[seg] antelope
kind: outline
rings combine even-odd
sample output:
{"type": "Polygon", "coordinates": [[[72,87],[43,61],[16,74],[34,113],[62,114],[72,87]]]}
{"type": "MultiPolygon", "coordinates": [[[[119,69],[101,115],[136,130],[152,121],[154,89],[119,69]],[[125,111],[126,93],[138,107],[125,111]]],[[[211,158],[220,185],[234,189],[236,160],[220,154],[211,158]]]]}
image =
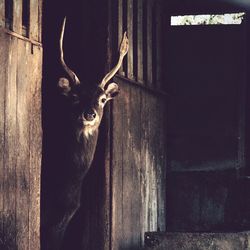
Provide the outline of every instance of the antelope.
{"type": "Polygon", "coordinates": [[[96,147],[98,135],[98,129],[100,125],[106,103],[115,97],[119,92],[119,88],[117,84],[110,81],[117,72],[121,66],[124,58],[128,51],[128,39],[125,31],[123,36],[119,50],[119,58],[117,63],[111,71],[105,75],[100,84],[89,89],[81,82],[77,76],[67,65],[64,59],[63,42],[66,20],[66,16],[63,21],[60,37],[59,45],[60,49],[60,63],[68,77],[61,77],[58,82],[58,86],[62,96],[65,100],[65,106],[67,106],[67,130],[65,133],[65,140],[67,155],[63,155],[65,161],[63,165],[67,165],[60,170],[60,166],[56,166],[57,170],[52,170],[47,176],[49,185],[42,190],[42,213],[41,234],[41,244],[43,250],[58,250],[62,248],[65,232],[72,218],[80,206],[82,183],[92,163],[96,147]]]}

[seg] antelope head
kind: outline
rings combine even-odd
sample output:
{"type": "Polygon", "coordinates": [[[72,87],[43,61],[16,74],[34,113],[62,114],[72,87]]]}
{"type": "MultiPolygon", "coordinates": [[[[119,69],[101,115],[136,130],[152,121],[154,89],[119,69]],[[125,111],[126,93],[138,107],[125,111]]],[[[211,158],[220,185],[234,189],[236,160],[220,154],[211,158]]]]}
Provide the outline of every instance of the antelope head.
{"type": "Polygon", "coordinates": [[[117,72],[121,66],[124,58],[128,51],[128,39],[125,31],[120,47],[119,52],[119,58],[117,63],[111,71],[105,75],[105,76],[99,84],[95,86],[92,86],[92,89],[86,89],[85,85],[81,82],[77,76],[66,64],[64,60],[63,45],[63,41],[66,19],[65,17],[64,19],[61,32],[60,41],[60,61],[64,69],[68,76],[68,78],[63,77],[58,80],[58,85],[61,90],[62,94],[67,97],[70,101],[73,107],[73,112],[75,124],[77,126],[78,130],[82,132],[85,137],[87,138],[91,135],[98,130],[103,114],[103,110],[106,103],[110,100],[114,98],[119,92],[119,88],[117,84],[110,81],[117,72]]]}

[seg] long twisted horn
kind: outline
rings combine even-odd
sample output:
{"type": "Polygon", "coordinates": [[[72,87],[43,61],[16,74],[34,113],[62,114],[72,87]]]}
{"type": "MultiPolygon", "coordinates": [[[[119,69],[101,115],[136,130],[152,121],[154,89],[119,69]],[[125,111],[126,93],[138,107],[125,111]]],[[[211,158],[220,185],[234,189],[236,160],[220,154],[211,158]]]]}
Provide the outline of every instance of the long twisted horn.
{"type": "Polygon", "coordinates": [[[128,47],[128,42],[127,33],[125,32],[123,36],[123,38],[120,47],[119,51],[120,53],[119,57],[118,62],[112,70],[107,74],[105,76],[101,82],[99,86],[103,89],[105,88],[105,86],[110,79],[115,75],[121,66],[124,58],[128,51],[129,45],[128,47]]]}
{"type": "Polygon", "coordinates": [[[67,72],[74,84],[80,84],[80,81],[76,74],[67,66],[64,60],[63,45],[63,40],[65,28],[66,20],[66,16],[63,21],[63,22],[60,38],[60,60],[63,67],[66,72],[67,72]]]}

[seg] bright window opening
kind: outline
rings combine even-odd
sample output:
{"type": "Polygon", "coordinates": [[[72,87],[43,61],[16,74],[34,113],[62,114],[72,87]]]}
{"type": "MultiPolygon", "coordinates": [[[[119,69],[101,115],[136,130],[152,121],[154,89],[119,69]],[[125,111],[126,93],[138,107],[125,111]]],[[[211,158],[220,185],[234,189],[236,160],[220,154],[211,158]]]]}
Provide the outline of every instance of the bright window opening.
{"type": "Polygon", "coordinates": [[[210,14],[206,15],[195,15],[175,16],[171,16],[171,26],[195,25],[237,25],[241,24],[245,16],[245,12],[241,12],[239,13],[234,13],[226,14],[214,15],[210,14]]]}

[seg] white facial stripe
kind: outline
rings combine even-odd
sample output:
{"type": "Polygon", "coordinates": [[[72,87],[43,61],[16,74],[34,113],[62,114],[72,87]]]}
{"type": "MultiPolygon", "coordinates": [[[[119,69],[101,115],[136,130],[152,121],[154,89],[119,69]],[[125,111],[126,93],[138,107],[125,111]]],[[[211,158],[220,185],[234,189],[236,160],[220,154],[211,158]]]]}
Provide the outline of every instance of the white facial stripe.
{"type": "Polygon", "coordinates": [[[106,93],[102,94],[99,98],[98,102],[99,106],[104,107],[108,99],[107,98],[106,94],[104,94],[106,93]],[[103,103],[104,98],[105,100],[103,103]]]}
{"type": "Polygon", "coordinates": [[[86,121],[86,119],[83,123],[84,127],[83,129],[83,133],[86,139],[87,138],[88,140],[89,136],[90,136],[98,129],[100,121],[100,118],[98,114],[96,112],[96,118],[92,121],[86,121]]]}

